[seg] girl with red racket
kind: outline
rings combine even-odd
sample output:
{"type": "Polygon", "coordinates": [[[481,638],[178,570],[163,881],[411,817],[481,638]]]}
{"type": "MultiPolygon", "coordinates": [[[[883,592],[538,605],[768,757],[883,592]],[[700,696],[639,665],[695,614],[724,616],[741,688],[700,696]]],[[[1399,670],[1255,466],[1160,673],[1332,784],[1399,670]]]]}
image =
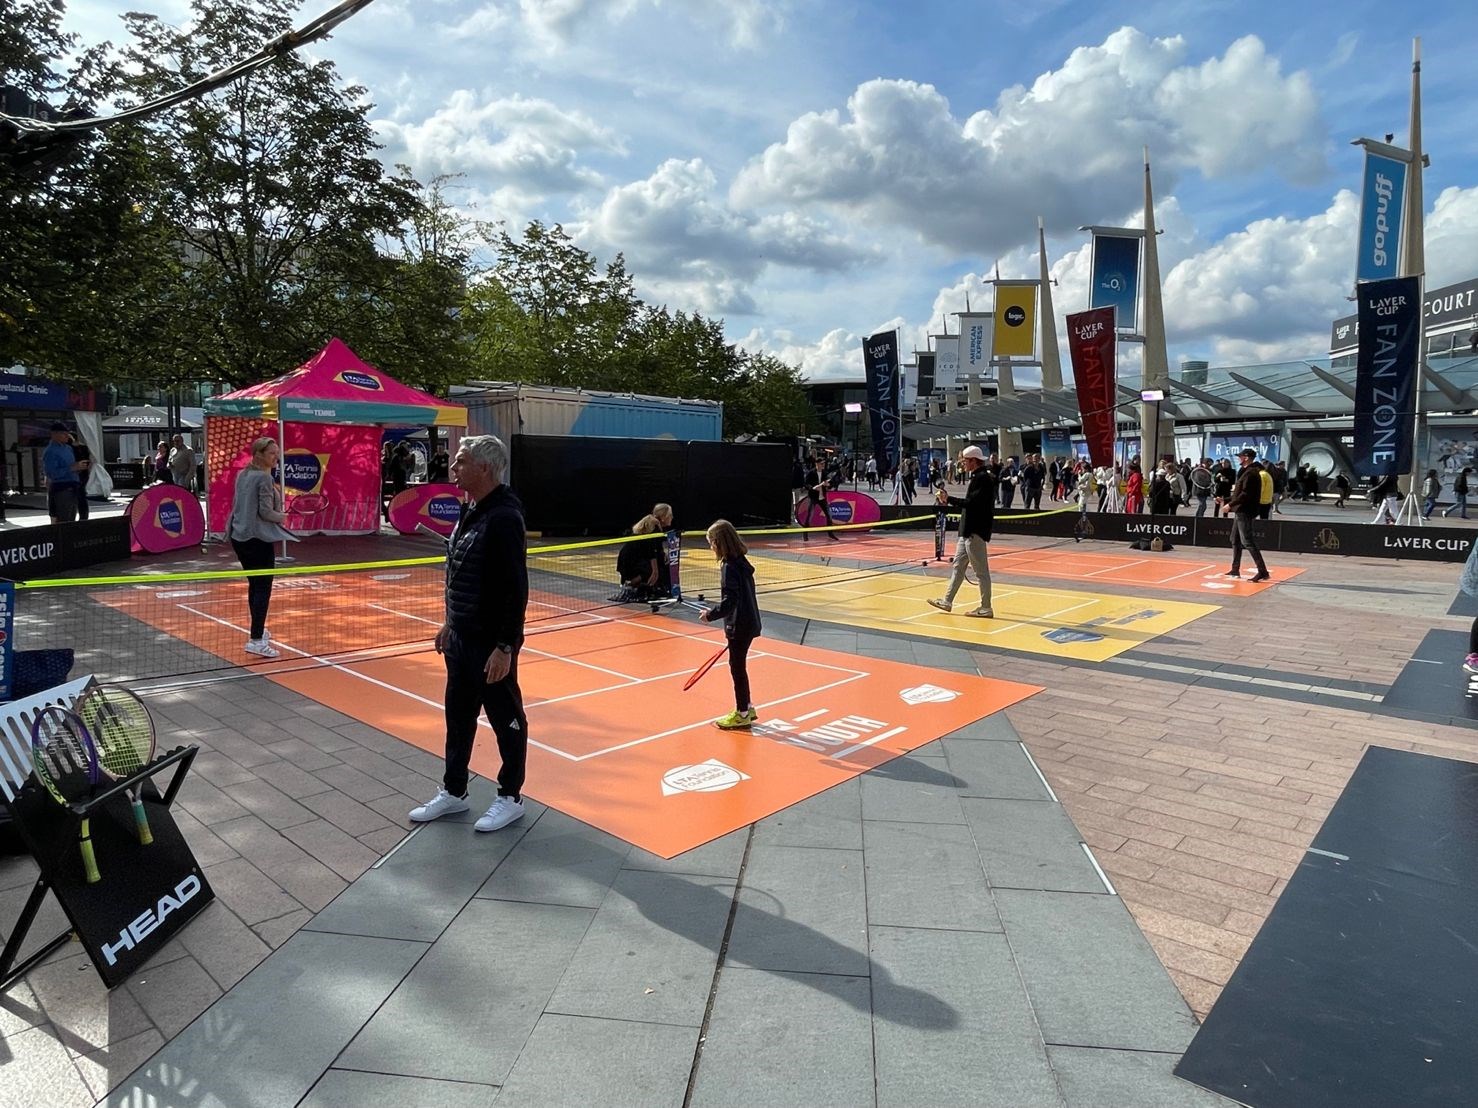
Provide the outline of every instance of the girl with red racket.
{"type": "Polygon", "coordinates": [[[707,529],[707,541],[720,565],[721,603],[699,617],[705,622],[723,621],[728,643],[729,666],[734,685],[736,709],[715,722],[717,727],[727,730],[747,729],[757,722],[757,713],[752,705],[747,667],[747,656],[751,645],[762,629],[752,566],[746,559],[747,548],[730,521],[719,519],[707,529]]]}

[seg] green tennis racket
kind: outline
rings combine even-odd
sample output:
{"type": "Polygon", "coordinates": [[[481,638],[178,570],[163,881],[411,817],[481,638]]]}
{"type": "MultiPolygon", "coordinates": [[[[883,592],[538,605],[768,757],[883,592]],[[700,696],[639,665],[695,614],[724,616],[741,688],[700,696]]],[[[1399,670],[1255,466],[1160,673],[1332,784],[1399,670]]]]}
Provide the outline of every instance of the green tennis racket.
{"type": "MultiPolygon", "coordinates": [[[[59,706],[48,706],[39,712],[32,725],[32,749],[34,770],[38,780],[61,806],[67,806],[90,798],[99,779],[99,764],[96,748],[83,722],[74,712],[59,706]]],[[[79,845],[87,883],[96,883],[100,879],[90,834],[90,819],[85,817],[80,820],[79,845]]]]}
{"type": "MultiPolygon", "coordinates": [[[[137,695],[121,685],[97,684],[85,691],[79,699],[76,711],[94,742],[103,775],[115,780],[130,777],[152,761],[156,747],[156,728],[147,707],[137,695]]],[[[150,845],[153,839],[145,810],[136,788],[125,789],[133,812],[139,843],[150,845]]]]}

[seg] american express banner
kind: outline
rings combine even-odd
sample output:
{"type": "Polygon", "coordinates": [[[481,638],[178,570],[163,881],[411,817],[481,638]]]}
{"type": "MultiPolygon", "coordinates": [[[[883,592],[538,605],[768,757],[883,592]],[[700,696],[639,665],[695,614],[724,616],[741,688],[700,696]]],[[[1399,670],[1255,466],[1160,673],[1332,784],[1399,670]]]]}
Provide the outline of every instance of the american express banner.
{"type": "Polygon", "coordinates": [[[993,342],[995,355],[999,357],[1014,357],[1031,358],[1035,351],[1036,325],[1035,315],[1036,303],[1036,281],[997,282],[993,342]]]}
{"type": "Polygon", "coordinates": [[[1356,278],[1357,282],[1388,279],[1397,275],[1406,174],[1406,166],[1401,161],[1367,150],[1361,202],[1356,278]]]}
{"type": "Polygon", "coordinates": [[[1130,232],[1121,235],[1095,232],[1093,238],[1091,282],[1091,308],[1111,307],[1117,310],[1116,327],[1131,332],[1138,330],[1137,310],[1141,235],[1130,232]]]}
{"type": "Polygon", "coordinates": [[[1066,319],[1069,347],[1084,435],[1093,466],[1111,465],[1114,459],[1115,417],[1115,365],[1116,343],[1114,310],[1111,306],[1068,315],[1066,319]]]}
{"type": "Polygon", "coordinates": [[[958,317],[960,325],[960,335],[958,341],[958,374],[967,379],[972,376],[991,377],[992,345],[992,313],[961,313],[958,317]]]}
{"type": "Polygon", "coordinates": [[[872,442],[880,473],[890,472],[897,463],[901,426],[899,418],[899,360],[897,331],[877,333],[864,341],[864,357],[872,442]]]}
{"type": "Polygon", "coordinates": [[[1408,473],[1411,469],[1415,415],[1416,375],[1421,319],[1420,279],[1413,276],[1361,283],[1357,288],[1359,329],[1354,420],[1354,465],[1357,476],[1374,477],[1408,473]]]}

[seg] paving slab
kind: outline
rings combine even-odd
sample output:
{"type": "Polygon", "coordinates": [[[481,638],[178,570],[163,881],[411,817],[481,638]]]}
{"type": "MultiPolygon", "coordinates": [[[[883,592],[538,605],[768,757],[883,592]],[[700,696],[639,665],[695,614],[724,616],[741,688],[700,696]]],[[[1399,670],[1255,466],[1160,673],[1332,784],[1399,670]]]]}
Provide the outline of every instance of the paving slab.
{"type": "Polygon", "coordinates": [[[620,1020],[700,1026],[712,987],[713,977],[733,901],[734,883],[720,879],[623,870],[592,921],[546,1008],[550,1012],[620,1020]]]}
{"type": "Polygon", "coordinates": [[[943,824],[915,824],[899,822],[869,822],[864,825],[864,854],[868,927],[881,925],[1000,932],[1002,928],[973,836],[969,827],[943,824]]]}
{"type": "Polygon", "coordinates": [[[1115,896],[997,889],[994,896],[1024,983],[1036,1011],[1044,1039],[1049,1044],[1183,1053],[1197,1028],[1187,1006],[1122,902],[1115,896]]]}
{"type": "Polygon", "coordinates": [[[487,1084],[502,1084],[517,1059],[594,915],[591,909],[474,898],[336,1060],[343,1068],[487,1084]]]}
{"type": "Polygon", "coordinates": [[[871,930],[873,1029],[876,1057],[877,1100],[878,1106],[957,1105],[975,1108],[1058,1108],[1062,1104],[1030,1002],[1024,990],[1005,935],[874,926],[871,930]]]}
{"type": "Polygon", "coordinates": [[[281,1108],[302,1098],[427,949],[425,944],[351,936],[331,936],[300,932],[265,960],[257,969],[113,1090],[103,1104],[120,1108],[177,1104],[179,1090],[189,1087],[191,1108],[281,1108]]]}
{"type": "Polygon", "coordinates": [[[1234,1102],[1171,1075],[1179,1054],[1092,1048],[1051,1046],[1048,1054],[1068,1108],[1119,1108],[1131,1104],[1138,1108],[1229,1108],[1234,1102]]]}
{"type": "MultiPolygon", "coordinates": [[[[945,737],[951,739],[982,739],[1018,741],[1020,737],[1005,712],[997,712],[965,726],[945,737]]],[[[982,670],[984,676],[992,676],[990,672],[982,670]]]]}
{"type": "Polygon", "coordinates": [[[38,1026],[7,1036],[0,1045],[6,1058],[0,1076],[3,1080],[3,1103],[19,1108],[43,1105],[47,1108],[89,1108],[95,1099],[52,1028],[38,1026]]]}
{"type": "Polygon", "coordinates": [[[861,849],[861,791],[859,778],[852,778],[766,818],[754,825],[753,846],[773,846],[829,847],[846,850],[861,849]]]}
{"type": "Polygon", "coordinates": [[[727,966],[721,975],[690,1101],[693,1108],[723,1107],[814,1108],[823,1105],[865,1106],[875,1103],[870,980],[860,977],[776,972],[727,966]]]}
{"type": "Polygon", "coordinates": [[[492,1103],[497,1094],[496,1087],[472,1083],[445,1081],[334,1068],[324,1074],[297,1108],[484,1108],[492,1103]]]}
{"type": "Polygon", "coordinates": [[[959,792],[963,796],[999,799],[1044,800],[1052,799],[1042,778],[1034,768],[1021,742],[1012,740],[964,740],[947,737],[942,740],[950,772],[960,780],[959,792]]]}
{"type": "Polygon", "coordinates": [[[1077,830],[1060,805],[1047,801],[961,798],[962,809],[974,835],[992,887],[1105,894],[1107,890],[1081,846],[1077,830]]]}
{"type": "Polygon", "coordinates": [[[667,860],[641,848],[632,848],[624,863],[624,868],[668,873],[736,878],[739,874],[751,835],[751,828],[745,827],[667,860]]]}
{"type": "Polygon", "coordinates": [[[628,1104],[651,1108],[683,1106],[699,1032],[698,1028],[591,1018],[546,1013],[539,1021],[497,1098],[499,1108],[545,1106],[552,1108],[571,1105],[628,1104]]]}
{"type": "Polygon", "coordinates": [[[863,855],[861,851],[753,846],[729,937],[728,963],[766,969],[863,976],[868,973],[863,855]]]}
{"type": "Polygon", "coordinates": [[[960,783],[950,772],[946,760],[902,756],[860,777],[863,820],[891,820],[915,823],[965,824],[957,790],[960,783]]]}
{"type": "Polygon", "coordinates": [[[541,815],[514,852],[475,893],[478,897],[592,908],[600,906],[632,847],[615,837],[549,808],[541,815]]]}

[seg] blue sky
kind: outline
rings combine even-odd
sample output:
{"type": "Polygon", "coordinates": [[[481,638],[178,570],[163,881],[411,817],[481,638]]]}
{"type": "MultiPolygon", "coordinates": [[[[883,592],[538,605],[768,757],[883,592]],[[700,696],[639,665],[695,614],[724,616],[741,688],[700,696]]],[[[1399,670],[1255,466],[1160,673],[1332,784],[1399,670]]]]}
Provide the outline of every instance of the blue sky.
{"type": "MultiPolygon", "coordinates": [[[[1142,145],[1151,147],[1170,353],[1234,366],[1322,352],[1332,318],[1347,313],[1360,159],[1353,137],[1406,136],[1411,37],[1422,36],[1429,287],[1478,276],[1478,128],[1471,123],[1471,50],[1478,37],[1478,5],[1440,0],[1405,6],[1371,2],[917,2],[738,0],[378,0],[313,49],[370,90],[387,162],[408,162],[419,176],[462,174],[454,199],[485,219],[558,221],[603,260],[622,250],[645,298],[722,317],[732,341],[781,355],[815,379],[861,376],[860,337],[894,325],[917,347],[948,313],[990,302],[983,284],[998,261],[1004,277],[1036,276],[1035,218],[1045,216],[1058,316],[1087,306],[1086,224],[1138,221],[1142,145]]],[[[176,23],[187,14],[180,1],[70,0],[67,23],[89,42],[119,35],[121,12],[140,6],[176,23]]],[[[330,0],[309,0],[303,17],[326,10],[330,0]]]]}

